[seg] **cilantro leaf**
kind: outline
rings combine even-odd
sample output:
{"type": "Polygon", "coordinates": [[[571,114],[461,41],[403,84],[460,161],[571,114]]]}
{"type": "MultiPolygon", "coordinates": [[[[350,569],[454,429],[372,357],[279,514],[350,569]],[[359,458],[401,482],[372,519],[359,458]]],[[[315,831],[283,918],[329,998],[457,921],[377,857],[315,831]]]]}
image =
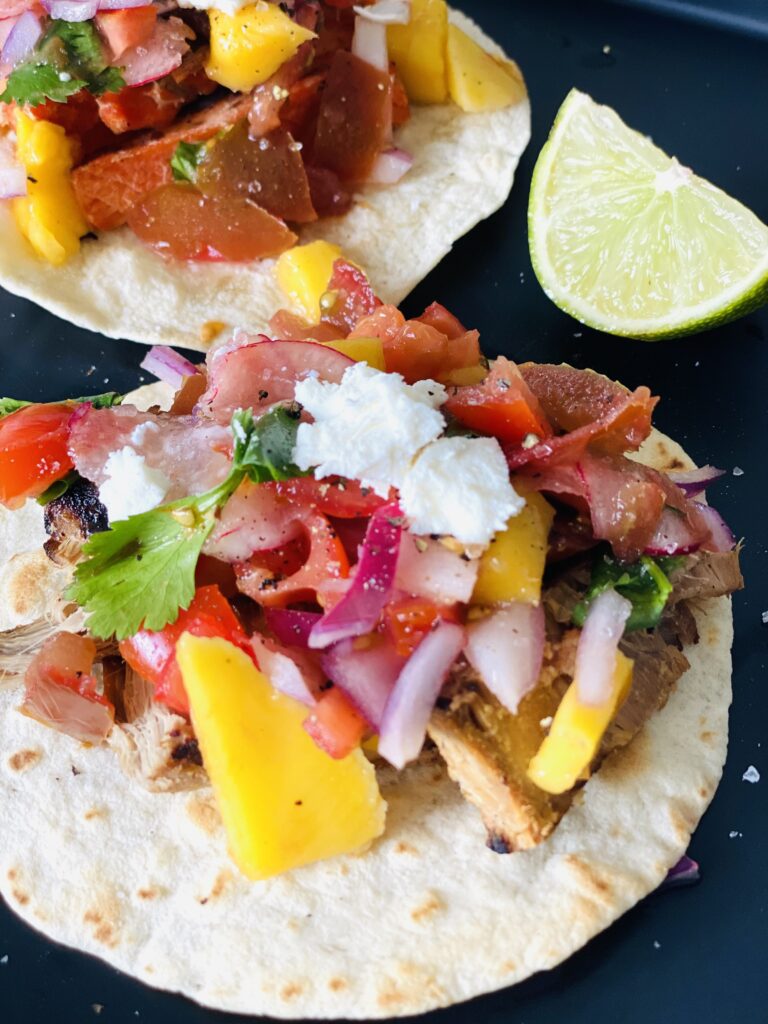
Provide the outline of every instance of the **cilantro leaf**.
{"type": "Polygon", "coordinates": [[[53,37],[58,37],[63,43],[68,55],[73,62],[90,69],[96,66],[100,68],[105,66],[101,44],[97,33],[92,22],[87,21],[77,22],[71,22],[55,18],[50,24],[42,45],[53,37]]]}
{"type": "Polygon", "coordinates": [[[86,81],[45,63],[27,63],[15,68],[8,77],[5,89],[0,96],[0,101],[7,103],[14,101],[21,105],[38,106],[47,100],[62,103],[86,86],[86,81]]]}
{"type": "Polygon", "coordinates": [[[106,93],[116,93],[122,90],[126,84],[120,69],[118,68],[109,66],[89,78],[86,87],[94,96],[100,96],[106,93]]]}
{"type": "Polygon", "coordinates": [[[33,404],[32,402],[14,399],[7,397],[0,397],[0,418],[4,417],[23,408],[33,404]]]}
{"type": "Polygon", "coordinates": [[[0,397],[0,419],[25,407],[35,404],[65,404],[69,402],[80,404],[90,403],[96,409],[110,408],[122,403],[124,396],[117,392],[112,391],[93,396],[87,396],[70,399],[55,403],[35,403],[28,401],[19,400],[8,397],[0,397]]]}
{"type": "Polygon", "coordinates": [[[174,179],[181,181],[196,182],[198,167],[205,157],[207,148],[205,143],[190,143],[182,141],[177,146],[170,160],[170,164],[174,179]]]}
{"type": "Polygon", "coordinates": [[[590,605],[599,594],[612,588],[632,603],[632,611],[626,625],[626,631],[656,628],[673,588],[667,574],[677,568],[683,559],[677,558],[654,558],[643,555],[637,563],[626,564],[617,560],[607,553],[603,553],[593,564],[590,585],[584,598],[574,609],[572,618],[575,625],[583,626],[590,605]]]}
{"type": "Polygon", "coordinates": [[[82,479],[76,470],[72,470],[62,478],[55,481],[36,499],[38,504],[44,507],[53,501],[62,496],[76,483],[82,479]]]}
{"type": "Polygon", "coordinates": [[[252,410],[239,410],[234,414],[232,426],[235,437],[234,465],[243,470],[254,483],[284,480],[307,475],[290,460],[295,447],[300,413],[295,406],[278,406],[254,423],[252,410]]]}

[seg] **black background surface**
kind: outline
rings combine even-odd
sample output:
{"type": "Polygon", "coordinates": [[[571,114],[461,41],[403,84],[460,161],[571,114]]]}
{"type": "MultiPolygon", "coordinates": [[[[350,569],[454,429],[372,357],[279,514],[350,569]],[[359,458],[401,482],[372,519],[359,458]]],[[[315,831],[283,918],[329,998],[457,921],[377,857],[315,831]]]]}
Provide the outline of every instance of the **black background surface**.
{"type": "MultiPolygon", "coordinates": [[[[661,146],[750,206],[764,220],[768,220],[768,152],[765,109],[768,45],[757,37],[658,14],[659,7],[696,7],[676,0],[637,6],[574,0],[526,2],[464,0],[463,7],[523,65],[533,103],[533,138],[507,206],[463,241],[405,304],[409,313],[438,298],[481,333],[485,352],[594,367],[633,386],[644,383],[663,396],[656,424],[682,442],[698,462],[711,462],[730,471],[710,497],[747,544],[743,555],[748,591],[735,597],[734,691],[729,756],[720,788],[689,850],[703,865],[700,885],[652,896],[560,968],[505,991],[430,1016],[432,1024],[526,1024],[616,1022],[626,1024],[768,1021],[768,874],[766,867],[768,764],[767,627],[761,623],[761,612],[768,609],[768,540],[765,461],[768,364],[768,315],[765,311],[703,336],[652,345],[602,336],[577,324],[548,303],[532,274],[526,244],[526,205],[532,167],[560,102],[573,84],[615,107],[629,124],[652,135],[661,146]],[[753,786],[741,780],[747,766],[756,765],[764,780],[753,786]]],[[[0,1024],[168,1022],[175,1024],[220,1024],[232,1018],[200,1008],[176,996],[151,991],[99,962],[42,940],[0,904],[0,1024]]],[[[1,294],[0,393],[43,400],[139,384],[141,347],[111,342],[69,326],[29,304],[1,294]]],[[[749,0],[740,9],[752,19],[768,18],[766,0],[749,0]]],[[[721,9],[735,15],[741,5],[722,3],[721,9]]]]}

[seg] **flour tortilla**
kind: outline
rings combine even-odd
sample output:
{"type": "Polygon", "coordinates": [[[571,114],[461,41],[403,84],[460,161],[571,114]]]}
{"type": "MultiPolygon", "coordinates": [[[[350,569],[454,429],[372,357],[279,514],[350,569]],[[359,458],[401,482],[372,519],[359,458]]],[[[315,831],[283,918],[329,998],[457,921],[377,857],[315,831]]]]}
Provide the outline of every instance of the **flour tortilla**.
{"type": "MultiPolygon", "coordinates": [[[[527,97],[511,107],[491,113],[467,114],[451,103],[430,107],[414,107],[411,120],[397,134],[396,143],[414,156],[414,167],[399,184],[384,188],[364,187],[351,211],[342,218],[326,219],[300,230],[301,243],[321,238],[340,244],[344,254],[367,271],[377,294],[385,301],[398,304],[452,248],[453,243],[503,204],[511,189],[518,161],[530,138],[530,108],[527,97]]],[[[275,281],[273,259],[250,264],[190,264],[165,260],[144,247],[127,228],[109,232],[83,243],[80,254],[60,268],[38,259],[16,227],[7,204],[0,204],[0,285],[79,326],[116,338],[206,350],[212,339],[206,325],[218,324],[263,331],[274,312],[290,303],[275,281]]],[[[500,48],[459,12],[451,12],[451,18],[493,54],[502,55],[500,48]]]]}
{"type": "MultiPolygon", "coordinates": [[[[586,786],[552,837],[535,850],[503,856],[488,851],[479,817],[438,765],[420,765],[382,783],[389,806],[386,834],[365,853],[311,866],[263,883],[247,883],[230,860],[210,790],[165,795],[149,794],[123,775],[110,751],[86,748],[17,714],[20,685],[0,689],[0,890],[11,908],[46,936],[95,955],[152,986],[176,991],[212,1008],[279,1017],[387,1017],[422,1012],[505,987],[561,962],[657,886],[683,852],[719,781],[726,752],[731,669],[732,616],[728,597],[705,602],[696,613],[701,641],[685,653],[692,664],[665,706],[627,748],[614,752],[586,786]]],[[[642,449],[642,460],[661,468],[692,464],[677,444],[655,432],[642,449]]]]}

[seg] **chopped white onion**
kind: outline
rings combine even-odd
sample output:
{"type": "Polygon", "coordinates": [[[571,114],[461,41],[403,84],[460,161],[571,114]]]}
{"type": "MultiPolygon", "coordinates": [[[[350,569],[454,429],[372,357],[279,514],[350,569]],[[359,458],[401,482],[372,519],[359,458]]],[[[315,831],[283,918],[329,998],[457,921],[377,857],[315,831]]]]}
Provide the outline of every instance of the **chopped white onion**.
{"type": "Polygon", "coordinates": [[[393,148],[380,153],[367,180],[372,184],[390,185],[399,182],[413,165],[413,157],[403,149],[393,148]]]}
{"type": "Polygon", "coordinates": [[[361,6],[354,6],[354,12],[362,18],[385,25],[394,24],[408,24],[411,16],[411,0],[377,0],[379,1],[367,7],[361,6]]]}
{"type": "Polygon", "coordinates": [[[389,64],[386,28],[384,24],[356,15],[355,26],[351,53],[382,72],[389,72],[389,64]]]}
{"type": "Polygon", "coordinates": [[[473,623],[467,628],[467,642],[464,649],[465,656],[488,688],[511,713],[516,713],[521,699],[536,686],[542,667],[545,636],[544,612],[542,607],[517,602],[494,612],[488,617],[473,623]]]}
{"type": "Polygon", "coordinates": [[[26,172],[23,166],[17,162],[12,146],[5,140],[0,140],[0,199],[8,199],[23,196],[27,193],[27,179],[26,172]]]}
{"type": "Polygon", "coordinates": [[[578,644],[575,668],[575,682],[580,701],[591,706],[603,706],[610,699],[618,646],[623,634],[625,625],[632,611],[631,602],[610,588],[600,594],[590,606],[578,644]]]}
{"type": "Polygon", "coordinates": [[[99,7],[99,0],[43,0],[43,5],[46,10],[53,18],[71,22],[83,22],[93,19],[99,7]]]}
{"type": "Polygon", "coordinates": [[[30,11],[26,11],[17,18],[11,28],[4,42],[0,62],[3,68],[11,68],[20,63],[29,55],[42,35],[42,28],[39,18],[30,11]]]}
{"type": "Polygon", "coordinates": [[[250,640],[259,667],[274,688],[280,692],[310,707],[314,707],[317,702],[315,694],[323,681],[323,674],[319,667],[304,651],[283,649],[275,642],[254,633],[250,640]]]}

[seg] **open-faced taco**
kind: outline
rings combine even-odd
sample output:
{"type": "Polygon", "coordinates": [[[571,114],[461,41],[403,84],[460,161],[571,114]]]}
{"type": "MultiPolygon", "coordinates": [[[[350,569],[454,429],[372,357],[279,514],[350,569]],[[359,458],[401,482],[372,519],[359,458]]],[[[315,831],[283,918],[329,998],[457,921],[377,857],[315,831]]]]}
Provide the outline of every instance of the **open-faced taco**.
{"type": "Polygon", "coordinates": [[[131,0],[50,0],[42,14],[29,0],[3,0],[0,4],[0,83],[0,235],[0,284],[81,326],[115,337],[203,349],[216,335],[238,326],[258,331],[286,301],[273,272],[273,258],[296,243],[323,239],[338,246],[367,269],[377,290],[387,301],[398,303],[473,225],[503,204],[530,133],[530,111],[523,79],[516,65],[471,22],[439,0],[386,0],[353,6],[353,0],[297,0],[288,4],[266,3],[136,3],[131,0]]]}
{"type": "Polygon", "coordinates": [[[592,371],[482,357],[477,336],[437,303],[413,321],[378,301],[360,273],[339,261],[335,297],[316,326],[278,316],[270,338],[239,333],[198,368],[166,350],[155,357],[167,384],[121,401],[114,394],[41,406],[5,400],[0,428],[0,493],[7,558],[0,660],[9,680],[0,694],[0,888],[12,908],[47,935],[98,955],[146,982],[228,1010],[291,1017],[375,1017],[419,1012],[507,985],[563,959],[660,883],[682,853],[718,782],[725,754],[730,690],[731,592],[742,586],[734,537],[703,496],[719,471],[695,468],[679,446],[650,427],[656,400],[645,386],[632,391],[592,371]]]}

